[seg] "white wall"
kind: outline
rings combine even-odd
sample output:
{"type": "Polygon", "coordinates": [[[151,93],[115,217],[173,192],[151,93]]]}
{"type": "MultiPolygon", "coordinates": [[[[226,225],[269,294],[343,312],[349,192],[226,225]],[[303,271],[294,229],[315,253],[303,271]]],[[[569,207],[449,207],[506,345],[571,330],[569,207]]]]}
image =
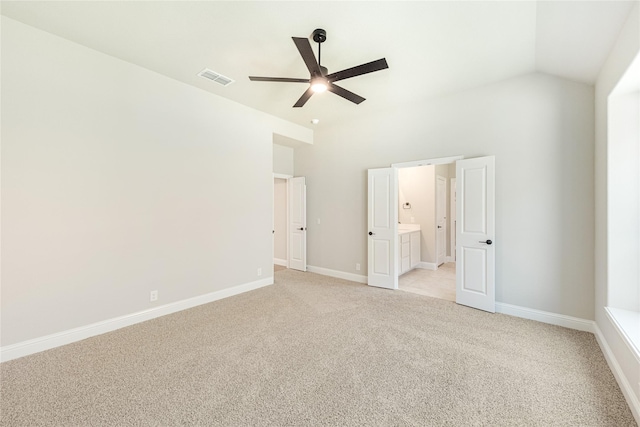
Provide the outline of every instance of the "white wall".
{"type": "Polygon", "coordinates": [[[282,134],[287,128],[306,136],[300,128],[187,85],[2,17],[2,218],[2,260],[1,343],[2,347],[177,301],[269,278],[272,264],[272,142],[274,127],[282,134]],[[159,290],[159,301],[149,303],[149,290],[159,290]],[[267,273],[257,278],[257,267],[267,273]]]}
{"type": "Polygon", "coordinates": [[[365,272],[367,256],[366,172],[368,168],[387,167],[392,163],[458,155],[471,156],[496,155],[496,299],[501,302],[587,319],[593,319],[593,205],[593,87],[542,74],[530,74],[499,83],[366,116],[358,121],[315,130],[314,145],[295,149],[295,174],[308,176],[308,255],[309,265],[357,274],[354,263],[361,263],[365,272]],[[315,218],[322,218],[321,226],[316,224],[315,218]]]}
{"type": "Polygon", "coordinates": [[[608,242],[609,237],[608,222],[608,180],[609,168],[615,168],[608,157],[608,97],[626,70],[640,51],[640,7],[636,4],[621,32],[615,45],[600,72],[595,87],[595,126],[596,134],[595,157],[595,303],[595,318],[599,333],[599,338],[616,376],[638,422],[640,422],[640,362],[618,332],[605,310],[609,285],[608,242]]]}
{"type": "Polygon", "coordinates": [[[293,176],[294,170],[294,155],[293,157],[294,150],[293,148],[280,145],[276,144],[273,144],[273,172],[278,174],[287,175],[293,176]]]}
{"type": "Polygon", "coordinates": [[[274,258],[281,262],[287,260],[287,189],[288,181],[285,179],[275,178],[274,181],[274,258]]]}

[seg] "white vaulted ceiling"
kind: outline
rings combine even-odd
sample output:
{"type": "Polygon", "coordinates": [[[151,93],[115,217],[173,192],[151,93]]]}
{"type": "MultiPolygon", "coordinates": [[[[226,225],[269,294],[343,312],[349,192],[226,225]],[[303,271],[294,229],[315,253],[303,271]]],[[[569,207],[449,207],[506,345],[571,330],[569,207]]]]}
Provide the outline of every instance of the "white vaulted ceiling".
{"type": "Polygon", "coordinates": [[[8,17],[202,89],[308,127],[311,118],[319,118],[323,125],[379,110],[408,104],[417,100],[491,83],[527,73],[538,71],[589,84],[593,83],[635,1],[542,1],[538,2],[516,1],[320,2],[166,1],[118,2],[71,1],[19,2],[2,1],[1,12],[8,17]],[[357,106],[330,93],[314,95],[302,109],[291,108],[306,88],[306,84],[249,82],[248,75],[308,78],[308,72],[291,38],[310,36],[315,27],[327,30],[327,40],[322,46],[322,64],[333,72],[385,57],[390,69],[342,81],[340,85],[368,99],[357,106]],[[196,76],[205,66],[237,81],[225,88],[196,76]]]}

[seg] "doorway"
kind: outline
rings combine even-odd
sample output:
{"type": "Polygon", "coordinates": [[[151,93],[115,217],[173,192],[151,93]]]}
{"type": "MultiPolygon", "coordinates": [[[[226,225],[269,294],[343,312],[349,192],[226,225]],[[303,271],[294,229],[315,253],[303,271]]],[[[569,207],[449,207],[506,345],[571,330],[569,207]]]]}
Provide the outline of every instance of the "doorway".
{"type": "MultiPolygon", "coordinates": [[[[456,303],[495,313],[495,156],[474,157],[466,159],[462,156],[451,157],[393,164],[388,168],[369,169],[367,173],[368,257],[368,268],[367,285],[390,289],[398,289],[398,273],[405,262],[406,254],[401,251],[405,247],[409,248],[413,246],[410,241],[405,245],[407,239],[400,236],[399,217],[398,181],[399,169],[407,167],[430,165],[441,165],[455,162],[456,172],[456,242],[455,246],[456,286],[456,303]]],[[[409,253],[408,259],[413,262],[409,253]]]]}
{"type": "Polygon", "coordinates": [[[307,270],[306,257],[306,234],[307,230],[306,215],[306,186],[304,177],[293,177],[286,175],[274,174],[273,203],[273,225],[272,232],[274,272],[286,268],[303,271],[307,270]]]}
{"type": "Polygon", "coordinates": [[[450,221],[453,216],[451,210],[451,193],[449,189],[449,181],[455,178],[455,162],[445,164],[412,166],[398,168],[398,206],[399,256],[398,289],[409,292],[451,301],[455,301],[456,276],[455,255],[455,243],[451,241],[450,229],[456,225],[450,221]],[[410,263],[402,261],[407,252],[414,261],[410,263]]]}

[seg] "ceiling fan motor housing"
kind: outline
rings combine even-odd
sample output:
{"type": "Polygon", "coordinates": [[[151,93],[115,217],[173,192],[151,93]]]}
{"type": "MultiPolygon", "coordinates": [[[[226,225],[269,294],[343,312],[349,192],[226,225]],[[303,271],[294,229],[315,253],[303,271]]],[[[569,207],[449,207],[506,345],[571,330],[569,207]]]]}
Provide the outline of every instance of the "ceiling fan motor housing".
{"type": "Polygon", "coordinates": [[[313,31],[312,35],[312,39],[317,43],[322,43],[327,40],[326,39],[326,31],[323,29],[317,29],[313,31]]]}

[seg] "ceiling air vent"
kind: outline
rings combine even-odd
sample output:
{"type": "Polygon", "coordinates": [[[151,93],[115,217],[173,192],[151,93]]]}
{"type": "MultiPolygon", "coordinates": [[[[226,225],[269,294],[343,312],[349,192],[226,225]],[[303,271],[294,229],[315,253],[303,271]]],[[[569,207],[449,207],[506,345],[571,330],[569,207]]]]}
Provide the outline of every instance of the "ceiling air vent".
{"type": "Polygon", "coordinates": [[[234,80],[218,73],[209,69],[205,68],[200,73],[199,71],[198,76],[202,77],[215,82],[223,86],[227,86],[234,82],[234,80]]]}

